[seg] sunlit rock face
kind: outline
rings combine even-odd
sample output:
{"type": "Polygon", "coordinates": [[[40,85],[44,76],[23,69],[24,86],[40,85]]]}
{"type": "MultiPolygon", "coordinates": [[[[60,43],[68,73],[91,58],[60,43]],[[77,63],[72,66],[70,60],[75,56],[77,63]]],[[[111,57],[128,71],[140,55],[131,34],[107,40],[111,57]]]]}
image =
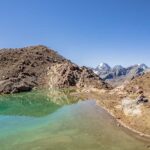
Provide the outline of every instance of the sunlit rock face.
{"type": "Polygon", "coordinates": [[[68,62],[65,63],[57,64],[51,67],[51,68],[48,72],[48,78],[47,78],[49,85],[50,88],[59,87],[57,88],[72,87],[79,87],[77,88],[87,87],[92,88],[90,87],[101,89],[110,89],[111,87],[107,84],[101,79],[100,79],[98,75],[94,74],[94,72],[86,67],[80,67],[72,63],[68,62]]]}

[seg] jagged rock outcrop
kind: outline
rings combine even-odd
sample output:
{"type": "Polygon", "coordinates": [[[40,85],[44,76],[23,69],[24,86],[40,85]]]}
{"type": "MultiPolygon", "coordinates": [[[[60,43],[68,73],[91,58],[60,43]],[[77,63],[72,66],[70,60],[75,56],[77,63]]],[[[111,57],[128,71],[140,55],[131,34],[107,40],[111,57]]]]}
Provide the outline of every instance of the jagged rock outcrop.
{"type": "MultiPolygon", "coordinates": [[[[94,85],[98,85],[94,87],[103,88],[107,87],[107,85],[96,75],[90,70],[86,68],[87,69],[82,69],[75,65],[70,61],[66,59],[60,55],[56,52],[44,46],[40,45],[38,46],[34,46],[16,49],[1,49],[0,52],[0,93],[15,93],[25,91],[29,91],[33,89],[34,88],[47,88],[52,85],[50,85],[50,80],[53,80],[53,82],[56,80],[56,75],[55,77],[53,73],[51,76],[47,73],[54,69],[54,66],[61,66],[61,67],[56,69],[57,73],[60,74],[62,78],[57,77],[58,79],[56,84],[58,87],[62,87],[77,86],[77,82],[78,82],[78,86],[86,86],[94,85]],[[102,82],[103,86],[100,86],[102,82]],[[69,66],[67,65],[65,64],[69,64],[69,66]],[[80,78],[80,83],[79,81],[80,78]]],[[[55,85],[54,83],[53,86],[55,85]]]]}
{"type": "Polygon", "coordinates": [[[72,63],[68,62],[65,63],[57,64],[56,64],[52,66],[48,72],[49,84],[49,85],[51,88],[56,87],[66,87],[75,86],[80,88],[85,87],[90,87],[102,89],[100,88],[109,89],[111,88],[111,87],[101,79],[100,80],[99,76],[94,74],[92,70],[91,70],[86,67],[80,67],[72,63]]]}

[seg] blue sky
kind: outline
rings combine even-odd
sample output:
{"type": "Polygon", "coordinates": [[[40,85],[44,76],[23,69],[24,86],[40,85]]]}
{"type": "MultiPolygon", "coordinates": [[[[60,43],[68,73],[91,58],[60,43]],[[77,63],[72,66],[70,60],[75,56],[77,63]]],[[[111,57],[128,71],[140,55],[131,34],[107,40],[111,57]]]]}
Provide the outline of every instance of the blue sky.
{"type": "Polygon", "coordinates": [[[126,66],[138,63],[147,63],[150,67],[150,1],[148,0],[0,0],[0,48],[17,47],[22,47],[32,45],[42,44],[54,49],[67,58],[80,65],[96,66],[101,62],[106,62],[111,65],[120,64],[126,66]]]}

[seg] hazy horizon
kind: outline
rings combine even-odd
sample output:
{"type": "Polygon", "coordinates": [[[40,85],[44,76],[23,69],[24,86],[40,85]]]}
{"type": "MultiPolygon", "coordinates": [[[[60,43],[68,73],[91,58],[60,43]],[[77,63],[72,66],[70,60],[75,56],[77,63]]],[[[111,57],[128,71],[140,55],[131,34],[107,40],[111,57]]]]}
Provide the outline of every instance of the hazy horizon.
{"type": "Polygon", "coordinates": [[[149,20],[150,13],[149,4],[150,6],[150,1],[146,0],[142,1],[142,0],[104,0],[76,0],[72,1],[68,0],[15,0],[11,1],[7,0],[1,0],[0,5],[0,16],[1,20],[0,29],[0,48],[15,48],[43,44],[57,51],[62,55],[78,65],[84,65],[94,67],[103,62],[107,62],[110,66],[121,65],[126,67],[131,65],[144,63],[150,67],[149,54],[150,56],[150,18],[149,20]]]}

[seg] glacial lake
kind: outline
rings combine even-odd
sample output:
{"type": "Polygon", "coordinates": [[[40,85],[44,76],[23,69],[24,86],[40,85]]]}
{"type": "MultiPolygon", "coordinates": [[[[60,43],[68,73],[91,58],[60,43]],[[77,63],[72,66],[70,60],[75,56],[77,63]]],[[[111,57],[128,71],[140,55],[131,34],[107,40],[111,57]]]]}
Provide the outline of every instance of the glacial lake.
{"type": "Polygon", "coordinates": [[[0,96],[0,150],[148,150],[149,142],[144,141],[123,129],[117,126],[117,124],[111,116],[101,108],[97,106],[94,100],[87,100],[83,101],[64,94],[62,97],[59,93],[54,93],[52,97],[48,95],[43,92],[31,92],[29,93],[23,93],[19,94],[11,95],[0,96]]]}

